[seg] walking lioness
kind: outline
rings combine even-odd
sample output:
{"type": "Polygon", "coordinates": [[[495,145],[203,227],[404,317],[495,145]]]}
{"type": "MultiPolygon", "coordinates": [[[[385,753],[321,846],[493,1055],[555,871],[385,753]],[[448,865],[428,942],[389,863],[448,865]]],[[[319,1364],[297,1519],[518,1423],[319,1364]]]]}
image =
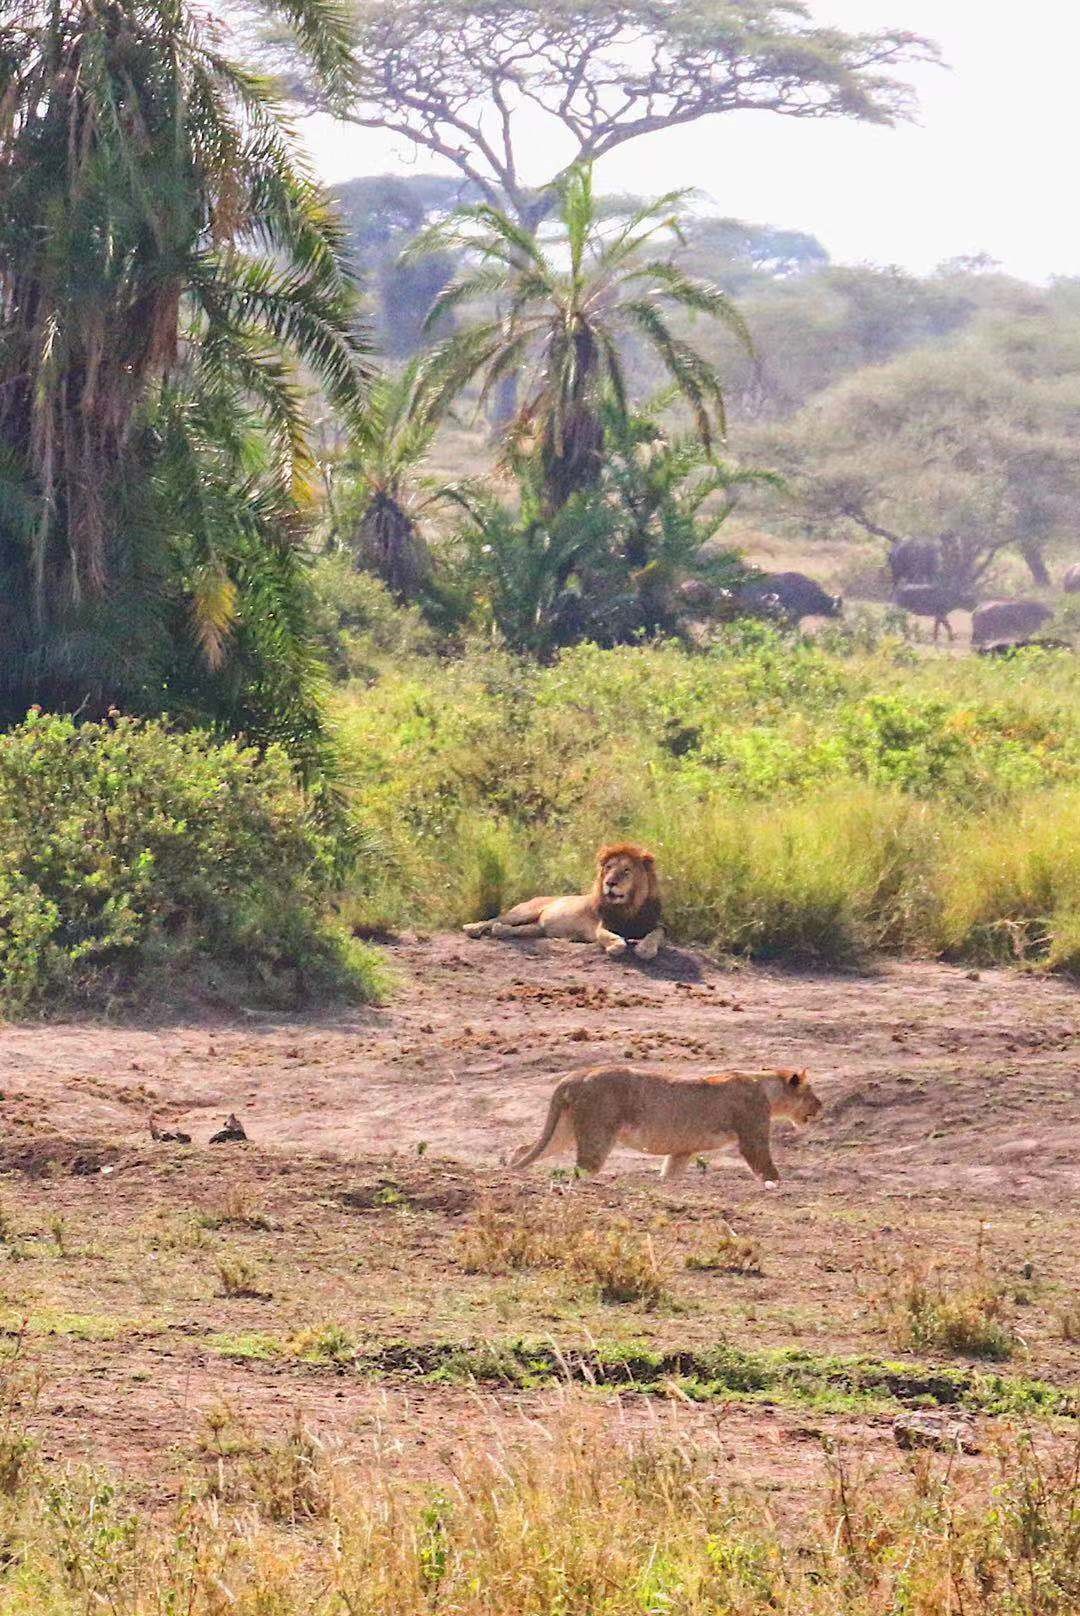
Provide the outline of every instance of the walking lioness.
{"type": "Polygon", "coordinates": [[[781,1070],[752,1075],[724,1074],[699,1078],[676,1078],[628,1066],[604,1065],[564,1079],[553,1091],[543,1132],[536,1145],[519,1152],[510,1164],[519,1169],[571,1145],[576,1149],[577,1169],[591,1174],[599,1171],[616,1143],[645,1153],[665,1156],[660,1177],[669,1181],[683,1172],[692,1159],[734,1142],[748,1165],[771,1188],[780,1180],[770,1152],[770,1124],[774,1116],[804,1125],[819,1115],[823,1107],[804,1072],[781,1070]]]}

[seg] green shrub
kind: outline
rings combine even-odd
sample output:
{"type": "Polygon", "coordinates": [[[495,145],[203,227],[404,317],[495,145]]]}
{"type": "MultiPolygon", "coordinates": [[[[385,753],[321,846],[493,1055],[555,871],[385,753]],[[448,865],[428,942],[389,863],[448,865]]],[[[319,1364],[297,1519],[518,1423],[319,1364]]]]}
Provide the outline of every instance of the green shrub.
{"type": "Polygon", "coordinates": [[[197,965],[204,979],[280,1001],[338,988],[370,997],[379,985],[374,956],[324,930],[321,910],[337,871],[335,842],[319,826],[297,789],[286,756],[273,747],[263,756],[234,742],[219,745],[203,732],[173,734],[164,724],[124,718],[89,724],[33,711],[22,725],[0,737],[0,1005],[8,1014],[73,998],[91,1002],[146,986],[167,970],[175,993],[178,969],[197,965]]]}
{"type": "Polygon", "coordinates": [[[625,834],[652,843],[661,857],[667,915],[677,938],[739,954],[831,963],[883,951],[978,960],[1022,960],[1080,972],[1080,663],[1037,651],[1010,659],[912,660],[907,648],[887,640],[843,655],[753,624],[735,626],[703,654],[666,642],[616,647],[576,646],[542,669],[487,646],[445,663],[417,656],[386,670],[376,684],[339,693],[338,728],[356,783],[355,810],[377,838],[383,857],[364,866],[345,911],[360,923],[451,924],[491,912],[528,890],[582,890],[597,843],[625,834]]]}
{"type": "Polygon", "coordinates": [[[336,677],[372,678],[391,659],[436,650],[436,635],[417,607],[398,605],[384,583],[370,572],[357,569],[348,555],[338,554],[321,557],[311,570],[315,633],[330,669],[336,677]]]}

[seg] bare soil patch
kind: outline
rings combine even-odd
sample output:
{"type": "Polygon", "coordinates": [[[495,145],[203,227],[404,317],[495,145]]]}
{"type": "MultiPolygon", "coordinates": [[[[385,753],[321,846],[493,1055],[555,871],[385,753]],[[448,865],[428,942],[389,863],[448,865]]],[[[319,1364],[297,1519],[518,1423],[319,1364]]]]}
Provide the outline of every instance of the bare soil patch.
{"type": "Polygon", "coordinates": [[[568,944],[502,945],[443,936],[402,941],[389,951],[401,978],[389,1008],[300,1019],[245,1013],[159,1023],[23,1025],[0,1032],[0,1302],[6,1339],[42,1370],[34,1427],[50,1460],[84,1460],[120,1470],[152,1501],[171,1497],[203,1464],[207,1415],[226,1404],[270,1437],[299,1417],[408,1474],[437,1475],[463,1428],[521,1432],[563,1418],[695,1434],[744,1480],[799,1490],[823,1478],[823,1436],[900,1465],[888,1407],[722,1399],[696,1405],[676,1387],[646,1395],[578,1384],[504,1387],[460,1376],[357,1372],[350,1353],[457,1343],[473,1354],[514,1338],[703,1354],[716,1346],[897,1358],[875,1303],[906,1266],[935,1265],[955,1277],[978,1271],[1004,1286],[1017,1352],[992,1372],[1067,1389],[1080,1383],[1080,1348],[1060,1323],[1080,1293],[1080,1001],[1069,983],[1012,972],[970,973],[932,964],[885,965],[873,975],[813,975],[756,969],[731,972],[677,951],[646,969],[568,944]],[[607,1306],[560,1270],[467,1273],[458,1238],[477,1216],[546,1217],[563,1187],[541,1172],[511,1178],[500,1163],[539,1127],[553,1080],[575,1066],[622,1057],[684,1071],[806,1065],[827,1104],[824,1119],[806,1134],[777,1130],[781,1194],[768,1198],[734,1155],[664,1194],[651,1163],[620,1153],[599,1182],[571,1190],[596,1224],[647,1234],[667,1275],[664,1306],[607,1306]],[[762,1251],[761,1269],[739,1275],[686,1265],[714,1245],[726,1220],[762,1251]],[[242,1119],[250,1144],[207,1143],[230,1111],[242,1119]],[[191,1147],[151,1140],[149,1122],[192,1134],[191,1147]],[[227,1294],[223,1270],[247,1275],[250,1294],[227,1294]]]}

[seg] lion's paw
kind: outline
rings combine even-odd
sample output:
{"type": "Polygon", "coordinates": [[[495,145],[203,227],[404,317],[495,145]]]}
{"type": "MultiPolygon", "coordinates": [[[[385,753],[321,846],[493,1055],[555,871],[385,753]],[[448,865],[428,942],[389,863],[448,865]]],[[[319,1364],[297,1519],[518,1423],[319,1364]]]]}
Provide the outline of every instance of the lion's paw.
{"type": "Polygon", "coordinates": [[[613,957],[617,957],[626,953],[628,949],[628,945],[624,939],[618,939],[609,944],[605,945],[605,950],[606,954],[613,957]]]}
{"type": "Polygon", "coordinates": [[[636,958],[646,961],[651,961],[656,958],[659,950],[659,945],[654,942],[643,941],[636,947],[636,958]]]}

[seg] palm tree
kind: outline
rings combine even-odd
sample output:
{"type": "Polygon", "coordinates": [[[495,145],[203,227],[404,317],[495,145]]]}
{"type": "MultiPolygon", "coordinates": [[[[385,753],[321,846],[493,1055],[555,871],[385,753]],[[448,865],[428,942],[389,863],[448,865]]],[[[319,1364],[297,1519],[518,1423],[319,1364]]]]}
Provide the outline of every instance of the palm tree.
{"type": "Polygon", "coordinates": [[[371,432],[346,458],[342,470],[345,487],[344,497],[333,501],[332,521],[337,541],[348,549],[359,566],[379,576],[399,602],[416,602],[426,594],[433,577],[432,557],[419,528],[419,515],[437,494],[425,488],[416,471],[428,452],[435,430],[435,422],[410,409],[416,376],[415,360],[397,377],[381,377],[371,395],[371,432]]]}
{"type": "MultiPolygon", "coordinates": [[[[285,597],[312,465],[301,363],[349,424],[360,423],[370,374],[337,224],[302,162],[271,87],[230,58],[223,26],[186,0],[9,0],[0,23],[0,568],[9,615],[8,700],[34,694],[172,702],[188,640],[205,675],[220,673],[219,701],[242,716],[256,674],[242,655],[267,634],[299,665],[301,621],[285,597]]],[[[312,67],[331,88],[348,73],[350,38],[334,0],[262,0],[295,34],[312,67]]]]}
{"type": "Polygon", "coordinates": [[[468,253],[469,265],[438,295],[427,318],[429,328],[452,311],[480,304],[481,316],[440,343],[419,367],[415,408],[437,419],[469,385],[479,381],[481,407],[508,376],[523,377],[523,399],[508,427],[512,448],[535,445],[539,455],[546,508],[557,511],[574,492],[597,483],[603,462],[605,401],[610,400],[623,421],[629,417],[625,343],[633,335],[654,351],[689,410],[700,441],[710,453],[725,432],[723,392],[716,369],[670,324],[669,311],[678,309],[720,321],[750,345],[744,322],[724,292],[686,273],[657,250],[657,237],[679,234],[679,207],[687,193],[672,192],[638,209],[610,234],[604,229],[593,194],[591,165],[573,167],[557,185],[561,236],[549,246],[490,204],[464,206],[417,237],[406,258],[449,249],[468,253]]]}

